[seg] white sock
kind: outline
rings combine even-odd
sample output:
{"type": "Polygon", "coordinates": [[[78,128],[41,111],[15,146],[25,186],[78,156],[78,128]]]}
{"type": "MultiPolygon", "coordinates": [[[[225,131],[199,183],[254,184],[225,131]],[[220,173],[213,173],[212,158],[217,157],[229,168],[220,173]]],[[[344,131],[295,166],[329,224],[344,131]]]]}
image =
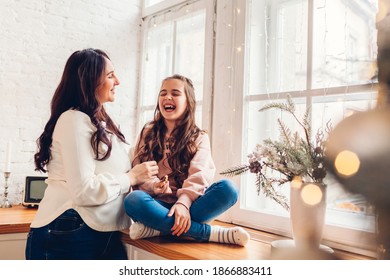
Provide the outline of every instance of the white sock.
{"type": "Polygon", "coordinates": [[[130,238],[134,240],[137,239],[153,237],[158,236],[160,235],[160,231],[156,230],[146,226],[141,223],[135,222],[130,226],[129,233],[130,238]]]}
{"type": "Polygon", "coordinates": [[[250,236],[245,230],[240,227],[226,227],[228,228],[217,226],[211,226],[211,231],[209,241],[212,242],[222,243],[235,244],[241,246],[245,246],[250,238],[250,236]]]}

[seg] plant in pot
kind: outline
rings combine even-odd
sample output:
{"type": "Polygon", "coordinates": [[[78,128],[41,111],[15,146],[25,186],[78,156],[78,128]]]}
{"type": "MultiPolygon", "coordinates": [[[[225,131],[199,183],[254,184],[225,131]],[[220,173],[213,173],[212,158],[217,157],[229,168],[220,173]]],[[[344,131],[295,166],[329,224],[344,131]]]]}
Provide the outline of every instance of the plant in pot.
{"type": "Polygon", "coordinates": [[[271,109],[279,109],[290,114],[302,130],[292,131],[281,119],[277,120],[280,131],[280,136],[278,140],[268,139],[256,145],[254,151],[248,155],[248,162],[224,170],[219,174],[227,176],[236,176],[251,172],[256,176],[256,187],[258,193],[263,192],[265,196],[271,198],[290,213],[293,236],[296,247],[314,247],[319,248],[322,235],[326,205],[326,187],[323,181],[326,175],[326,169],[324,164],[325,156],[325,137],[331,130],[330,121],[326,125],[325,130],[319,129],[312,140],[312,131],[310,119],[310,108],[307,109],[302,119],[298,118],[294,103],[289,95],[286,103],[274,102],[266,105],[259,110],[260,112],[271,109]],[[286,184],[290,183],[290,201],[278,190],[286,184]]]}

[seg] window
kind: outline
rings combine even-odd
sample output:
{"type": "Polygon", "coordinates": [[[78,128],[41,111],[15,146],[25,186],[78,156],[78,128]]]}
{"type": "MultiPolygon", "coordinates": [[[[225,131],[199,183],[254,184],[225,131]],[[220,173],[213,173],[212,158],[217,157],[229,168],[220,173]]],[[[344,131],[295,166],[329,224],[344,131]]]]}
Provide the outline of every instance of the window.
{"type": "MultiPolygon", "coordinates": [[[[379,4],[373,0],[337,1],[315,0],[186,0],[145,1],[143,24],[143,50],[141,65],[139,112],[138,129],[152,117],[161,80],[167,76],[179,72],[194,80],[198,104],[197,123],[211,134],[213,157],[219,172],[233,165],[246,161],[246,155],[251,152],[257,143],[268,137],[279,137],[275,119],[280,118],[289,123],[287,116],[275,111],[258,112],[259,108],[271,101],[284,101],[287,94],[291,95],[299,112],[304,112],[308,105],[312,107],[312,126],[314,131],[323,126],[330,118],[333,126],[349,114],[374,107],[376,99],[376,81],[373,80],[377,50],[375,20],[379,4]]],[[[350,195],[334,182],[329,181],[327,191],[328,204],[324,240],[332,247],[354,246],[357,253],[368,253],[368,246],[374,237],[374,220],[371,207],[360,197],[350,195]]],[[[240,201],[220,219],[284,235],[291,236],[289,214],[279,206],[255,191],[254,177],[248,175],[232,178],[240,188],[240,201]]],[[[288,197],[289,191],[287,187],[282,189],[288,197]]],[[[219,174],[216,179],[224,178],[219,174]]]]}
{"type": "MultiPolygon", "coordinates": [[[[194,84],[197,102],[196,120],[198,125],[205,129],[210,127],[211,94],[212,82],[213,28],[212,22],[214,9],[212,1],[191,1],[191,2],[172,6],[168,8],[145,17],[143,21],[143,51],[141,64],[142,70],[138,120],[138,130],[147,122],[153,119],[153,115],[161,82],[164,78],[173,74],[181,74],[191,79],[194,84]]],[[[164,3],[166,7],[169,3],[174,4],[179,1],[159,1],[164,3]]]]}
{"type": "MultiPolygon", "coordinates": [[[[229,159],[224,159],[230,164],[220,161],[216,164],[222,168],[247,161],[246,155],[252,151],[256,144],[267,138],[277,138],[279,133],[276,121],[278,117],[289,124],[290,120],[279,111],[258,112],[259,108],[271,101],[284,101],[288,93],[293,99],[299,113],[303,114],[308,105],[312,108],[312,123],[313,131],[325,126],[330,117],[333,126],[345,117],[354,112],[368,109],[375,106],[376,94],[375,84],[372,80],[376,58],[376,36],[375,19],[377,11],[377,1],[366,0],[346,1],[300,0],[245,0],[233,2],[231,9],[233,13],[229,20],[234,26],[231,50],[233,58],[233,68],[243,70],[244,76],[235,70],[233,78],[229,81],[233,87],[231,97],[234,101],[226,106],[239,122],[216,119],[221,112],[215,113],[215,122],[224,123],[233,141],[222,145],[231,155],[229,159]],[[239,91],[243,95],[237,98],[239,91]]],[[[374,219],[370,205],[361,197],[348,194],[334,182],[328,181],[327,195],[328,203],[324,239],[334,242],[361,246],[362,238],[370,239],[374,230],[374,219]]],[[[241,200],[234,210],[230,218],[235,222],[286,235],[291,235],[287,212],[271,200],[257,194],[255,186],[254,177],[249,174],[236,179],[241,189],[241,200]]],[[[288,198],[289,190],[287,185],[283,190],[288,198]]],[[[219,132],[214,129],[214,140],[219,132]]],[[[217,28],[217,34],[224,27],[217,28]]],[[[221,83],[221,87],[227,86],[221,83]]]]}

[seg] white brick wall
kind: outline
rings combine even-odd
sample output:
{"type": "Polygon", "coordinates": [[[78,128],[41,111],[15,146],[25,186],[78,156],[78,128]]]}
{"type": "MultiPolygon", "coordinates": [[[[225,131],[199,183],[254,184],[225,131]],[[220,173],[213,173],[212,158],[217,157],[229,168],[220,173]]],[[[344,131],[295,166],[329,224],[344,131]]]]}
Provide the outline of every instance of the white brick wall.
{"type": "Polygon", "coordinates": [[[0,119],[0,199],[2,199],[4,184],[3,171],[5,163],[5,156],[8,139],[13,142],[13,151],[11,163],[11,184],[9,190],[9,197],[12,203],[20,202],[25,175],[42,175],[34,171],[33,156],[36,149],[35,141],[41,133],[49,115],[49,104],[53,93],[59,81],[67,58],[76,50],[90,47],[103,49],[109,53],[121,83],[117,90],[117,98],[115,103],[107,105],[107,109],[115,120],[119,123],[127,139],[133,142],[135,129],[136,91],[137,87],[140,29],[141,0],[22,0],[0,0],[0,119]]]}

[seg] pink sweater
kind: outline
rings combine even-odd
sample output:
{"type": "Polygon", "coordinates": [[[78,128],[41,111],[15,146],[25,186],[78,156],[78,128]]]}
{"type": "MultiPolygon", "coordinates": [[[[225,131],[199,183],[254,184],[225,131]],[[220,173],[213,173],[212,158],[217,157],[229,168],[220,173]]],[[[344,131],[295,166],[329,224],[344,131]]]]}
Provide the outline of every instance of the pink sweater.
{"type": "MultiPolygon", "coordinates": [[[[169,184],[170,188],[167,193],[156,195],[153,192],[153,185],[157,182],[159,182],[162,177],[171,173],[171,169],[166,159],[168,154],[170,153],[170,147],[168,143],[164,143],[164,158],[158,162],[159,171],[158,178],[152,179],[142,185],[133,186],[134,190],[138,189],[147,192],[159,200],[169,203],[179,202],[190,208],[191,204],[200,196],[204,193],[205,189],[211,185],[213,181],[215,173],[215,166],[211,155],[210,142],[208,135],[205,133],[200,133],[195,142],[198,148],[198,150],[191,161],[189,167],[187,179],[184,181],[182,186],[177,186],[173,178],[169,178],[169,184]]],[[[142,143],[144,139],[141,139],[142,143]]]]}

